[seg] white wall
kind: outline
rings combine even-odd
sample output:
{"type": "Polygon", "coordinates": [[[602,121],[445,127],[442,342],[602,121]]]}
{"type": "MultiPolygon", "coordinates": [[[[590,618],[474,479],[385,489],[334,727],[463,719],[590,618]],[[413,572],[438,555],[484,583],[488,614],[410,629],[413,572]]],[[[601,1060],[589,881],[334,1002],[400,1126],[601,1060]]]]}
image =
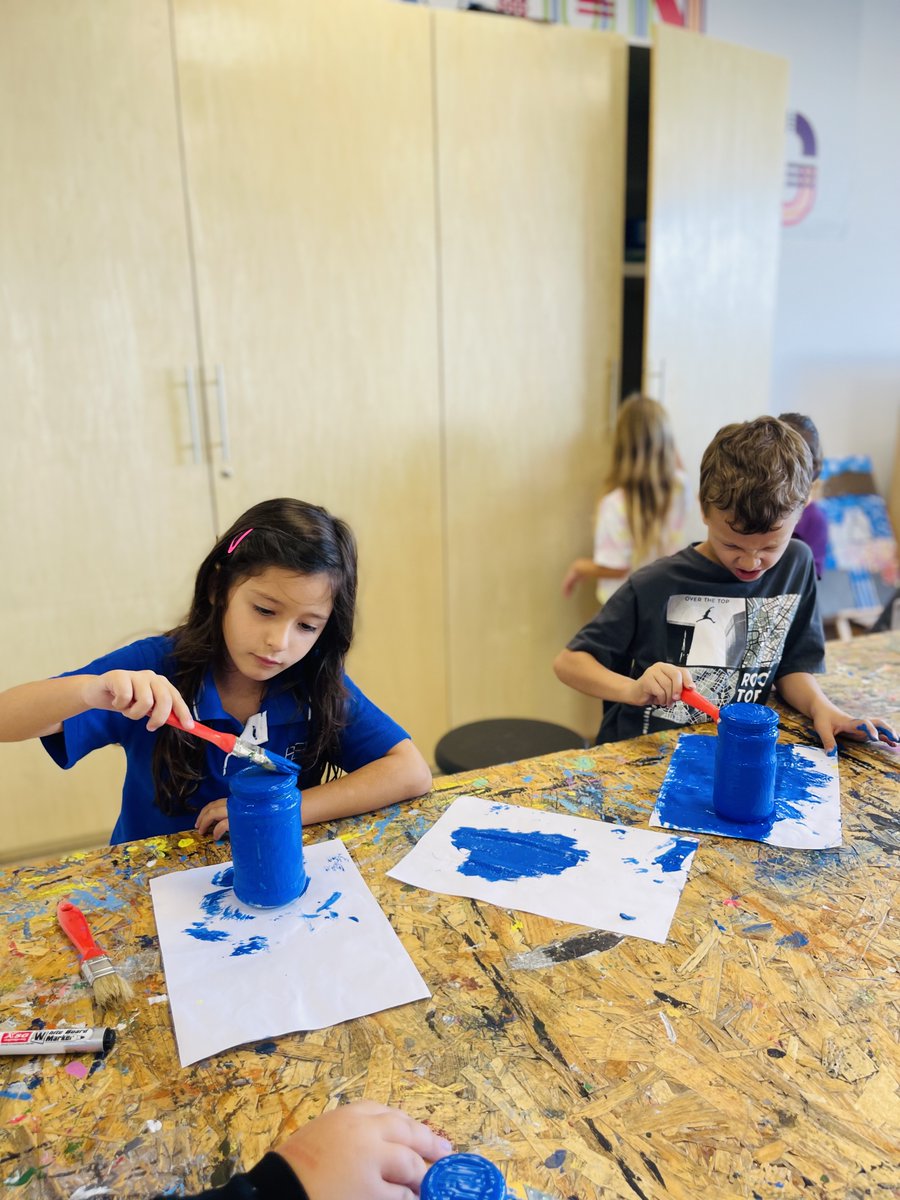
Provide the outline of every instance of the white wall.
{"type": "Polygon", "coordinates": [[[816,204],[804,222],[783,229],[773,364],[772,411],[805,411],[817,422],[826,454],[870,454],[881,494],[888,493],[900,431],[900,132],[900,2],[893,0],[757,0],[707,0],[707,34],[784,55],[791,64],[790,109],[804,112],[816,130],[818,171],[816,204]]]}

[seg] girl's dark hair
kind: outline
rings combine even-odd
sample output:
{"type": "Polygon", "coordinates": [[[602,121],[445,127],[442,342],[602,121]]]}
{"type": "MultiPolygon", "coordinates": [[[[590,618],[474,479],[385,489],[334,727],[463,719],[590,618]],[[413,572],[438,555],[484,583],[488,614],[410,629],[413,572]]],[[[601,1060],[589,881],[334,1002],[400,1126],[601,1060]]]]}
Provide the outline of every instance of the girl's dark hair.
{"type": "MultiPolygon", "coordinates": [[[[357,556],[355,540],[349,526],[320,507],[287,497],[261,502],[245,512],[219,539],[198,570],[191,607],[183,623],[167,633],[173,640],[174,669],[169,676],[190,707],[195,704],[208,671],[223,671],[228,661],[222,630],[224,613],[234,586],[273,567],[302,575],[325,573],[331,579],[333,607],[327,623],[311,651],[296,664],[276,677],[272,686],[290,692],[296,701],[298,714],[309,708],[309,737],[301,754],[302,778],[311,776],[315,782],[333,777],[338,771],[339,737],[346,720],[346,690],[343,683],[344,661],[352,640],[357,588],[357,556]]],[[[168,815],[187,811],[187,801],[204,777],[205,744],[198,738],[165,725],[158,733],[152,761],[157,806],[168,815]]]]}

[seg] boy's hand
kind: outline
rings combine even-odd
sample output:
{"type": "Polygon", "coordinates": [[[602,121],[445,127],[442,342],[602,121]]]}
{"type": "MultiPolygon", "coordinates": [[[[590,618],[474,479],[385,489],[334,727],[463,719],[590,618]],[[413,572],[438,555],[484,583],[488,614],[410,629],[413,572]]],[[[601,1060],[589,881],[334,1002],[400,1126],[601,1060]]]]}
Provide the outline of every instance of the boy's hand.
{"type": "Polygon", "coordinates": [[[810,715],[817,733],[822,741],[823,749],[830,754],[836,750],[836,735],[840,734],[855,741],[882,741],[895,746],[900,740],[897,731],[883,721],[872,717],[851,716],[826,700],[813,708],[810,715]]]}
{"type": "Polygon", "coordinates": [[[82,696],[87,707],[119,712],[133,720],[138,720],[149,714],[148,731],[158,730],[172,711],[186,728],[192,728],[194,721],[188,706],[179,692],[165,677],[150,671],[111,670],[100,676],[87,676],[82,696]]]}
{"type": "Polygon", "coordinates": [[[680,695],[683,687],[694,687],[692,675],[687,669],[663,662],[658,662],[649,667],[633,684],[632,695],[626,702],[640,707],[650,704],[661,706],[670,706],[680,695]]]}
{"type": "Polygon", "coordinates": [[[277,1146],[276,1150],[295,1171],[311,1200],[392,1200],[417,1196],[428,1165],[451,1152],[450,1144],[427,1127],[398,1110],[369,1101],[361,1101],[332,1110],[311,1121],[277,1146]]]}

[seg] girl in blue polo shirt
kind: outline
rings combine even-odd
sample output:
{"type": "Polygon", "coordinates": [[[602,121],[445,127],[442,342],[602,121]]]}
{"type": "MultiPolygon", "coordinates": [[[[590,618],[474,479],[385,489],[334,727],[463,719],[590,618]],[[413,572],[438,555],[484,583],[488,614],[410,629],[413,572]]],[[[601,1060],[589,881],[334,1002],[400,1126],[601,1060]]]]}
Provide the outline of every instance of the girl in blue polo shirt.
{"type": "Polygon", "coordinates": [[[201,739],[164,724],[172,711],[188,729],[194,720],[239,735],[302,765],[298,782],[303,791],[303,822],[310,824],[377,809],[425,793],[432,783],[429,768],[405,731],[367,699],[343,671],[352,636],[357,586],[356,546],[350,527],[318,506],[283,497],[253,506],[222,536],[199,568],[190,610],[184,622],[166,635],[144,639],[104,656],[77,671],[16,687],[0,694],[0,741],[16,741],[38,736],[56,763],[67,769],[97,747],[119,743],[125,750],[127,765],[121,812],[110,840],[116,843],[193,827],[218,839],[227,829],[227,776],[244,766],[201,739]]]}

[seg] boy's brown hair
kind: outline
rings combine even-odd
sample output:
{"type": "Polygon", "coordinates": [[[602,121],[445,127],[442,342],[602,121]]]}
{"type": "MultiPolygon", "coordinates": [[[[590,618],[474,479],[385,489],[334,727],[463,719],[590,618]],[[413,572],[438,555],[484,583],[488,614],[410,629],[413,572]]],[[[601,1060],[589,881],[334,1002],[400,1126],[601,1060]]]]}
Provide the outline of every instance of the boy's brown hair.
{"type": "Polygon", "coordinates": [[[714,508],[731,514],[731,523],[736,531],[745,534],[767,533],[807,503],[813,478],[813,459],[807,444],[800,434],[777,418],[766,416],[751,421],[727,425],[718,431],[703,455],[700,472],[699,500],[703,511],[714,508]]]}

